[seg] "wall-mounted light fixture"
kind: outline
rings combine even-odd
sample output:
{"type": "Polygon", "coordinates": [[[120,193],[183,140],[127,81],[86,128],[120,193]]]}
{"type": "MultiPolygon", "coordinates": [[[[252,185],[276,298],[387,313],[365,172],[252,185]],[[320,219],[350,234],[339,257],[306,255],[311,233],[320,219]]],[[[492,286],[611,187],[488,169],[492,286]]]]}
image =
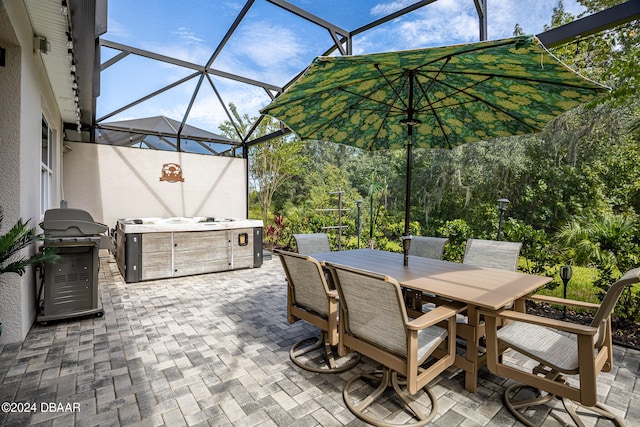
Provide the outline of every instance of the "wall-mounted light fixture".
{"type": "Polygon", "coordinates": [[[39,52],[44,54],[48,54],[49,51],[51,46],[50,43],[45,37],[36,35],[35,37],[34,35],[34,40],[33,44],[34,52],[39,52]]]}

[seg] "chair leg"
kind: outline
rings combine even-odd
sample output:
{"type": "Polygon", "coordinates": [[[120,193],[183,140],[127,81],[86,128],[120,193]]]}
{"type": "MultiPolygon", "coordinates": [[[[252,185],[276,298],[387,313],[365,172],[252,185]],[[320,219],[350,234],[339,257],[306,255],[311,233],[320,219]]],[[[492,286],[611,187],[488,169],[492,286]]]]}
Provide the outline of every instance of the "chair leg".
{"type": "MultiPolygon", "coordinates": [[[[347,384],[350,384],[359,378],[363,378],[374,382],[378,381],[380,382],[377,388],[363,400],[356,405],[354,405],[355,410],[362,413],[368,407],[384,392],[389,385],[390,381],[388,368],[381,371],[375,371],[352,378],[347,384]]],[[[348,386],[345,384],[345,394],[348,390],[348,386]]]]}
{"type": "Polygon", "coordinates": [[[568,399],[562,398],[562,402],[565,408],[578,427],[582,427],[584,425],[576,411],[576,408],[579,407],[592,412],[600,416],[611,420],[611,422],[620,427],[625,426],[624,421],[610,411],[602,404],[598,403],[594,406],[588,407],[575,402],[568,399]]]}
{"type": "MultiPolygon", "coordinates": [[[[520,422],[529,427],[538,427],[532,422],[523,415],[530,408],[534,406],[545,405],[550,402],[555,400],[557,396],[553,394],[542,394],[539,389],[522,384],[513,384],[504,391],[504,401],[507,408],[520,422]],[[524,388],[529,389],[535,393],[536,397],[529,399],[514,401],[514,397],[524,388]]],[[[568,414],[573,420],[578,427],[586,427],[578,414],[577,415],[576,406],[592,412],[599,416],[609,419],[616,425],[620,427],[625,427],[624,421],[612,413],[603,405],[599,403],[592,407],[582,405],[569,399],[560,398],[568,414]]],[[[548,407],[550,411],[554,408],[548,407]]]]}
{"type": "Polygon", "coordinates": [[[326,331],[322,331],[318,339],[308,338],[302,340],[293,345],[289,352],[291,361],[301,368],[312,372],[321,373],[337,373],[345,371],[353,367],[359,362],[361,357],[359,353],[353,352],[344,357],[336,359],[333,348],[331,346],[326,331]],[[325,366],[312,364],[304,362],[299,358],[321,348],[324,348],[324,353],[322,356],[325,366]]]}
{"type": "Polygon", "coordinates": [[[523,424],[529,427],[538,427],[528,419],[523,416],[519,409],[525,409],[534,406],[544,405],[555,399],[555,395],[550,394],[542,395],[538,389],[522,384],[513,384],[504,391],[504,402],[507,409],[523,424]],[[531,390],[536,396],[533,398],[515,401],[512,399],[524,388],[531,390]]]}
{"type": "Polygon", "coordinates": [[[375,426],[382,427],[407,426],[414,427],[424,426],[431,422],[437,413],[437,400],[429,388],[425,386],[423,389],[431,401],[431,411],[425,416],[412,399],[408,393],[400,388],[400,383],[397,372],[384,367],[382,370],[359,374],[348,380],[344,387],[343,396],[346,405],[350,411],[360,419],[375,426]],[[365,413],[366,409],[379,397],[386,391],[390,386],[402,401],[406,404],[413,416],[418,421],[411,423],[405,423],[399,424],[389,423],[365,413]],[[379,383],[376,389],[361,401],[353,404],[350,395],[350,389],[352,384],[359,379],[368,380],[379,383]]]}
{"type": "Polygon", "coordinates": [[[428,423],[434,418],[437,413],[438,406],[436,397],[433,394],[430,388],[426,387],[424,389],[430,399],[431,403],[431,411],[428,416],[425,416],[410,398],[408,392],[401,390],[399,386],[397,371],[393,371],[392,376],[392,382],[394,389],[398,395],[405,403],[411,410],[416,416],[419,420],[424,421],[428,423]]]}

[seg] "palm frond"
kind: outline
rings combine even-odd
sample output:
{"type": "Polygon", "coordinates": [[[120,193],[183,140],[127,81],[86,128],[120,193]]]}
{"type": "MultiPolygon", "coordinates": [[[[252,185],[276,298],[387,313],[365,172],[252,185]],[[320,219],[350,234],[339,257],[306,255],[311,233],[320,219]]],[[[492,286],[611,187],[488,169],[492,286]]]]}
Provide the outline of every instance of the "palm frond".
{"type": "MultiPolygon", "coordinates": [[[[46,248],[40,252],[32,255],[20,255],[21,251],[32,246],[37,240],[42,240],[42,236],[36,234],[36,229],[28,227],[30,220],[25,222],[20,218],[7,233],[0,235],[0,274],[7,273],[14,273],[20,276],[24,274],[28,266],[40,263],[54,263],[58,262],[60,258],[57,254],[57,248],[52,247],[46,248]]],[[[2,210],[0,208],[0,227],[4,218],[2,210]]]]}

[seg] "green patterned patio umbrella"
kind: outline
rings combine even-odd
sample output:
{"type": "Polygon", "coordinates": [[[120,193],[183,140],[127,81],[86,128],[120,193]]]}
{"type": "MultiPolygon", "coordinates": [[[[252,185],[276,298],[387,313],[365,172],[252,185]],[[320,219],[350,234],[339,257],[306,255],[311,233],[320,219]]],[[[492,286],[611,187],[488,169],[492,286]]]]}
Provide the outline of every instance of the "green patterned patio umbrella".
{"type": "MultiPolygon", "coordinates": [[[[591,99],[609,89],[577,74],[548,52],[535,36],[521,36],[515,38],[442,47],[354,56],[316,58],[302,76],[270,104],[260,111],[281,120],[302,139],[330,141],[370,150],[407,148],[406,204],[404,236],[409,236],[409,220],[412,148],[436,147],[449,148],[473,141],[538,132],[553,118],[591,99]]],[[[405,240],[405,266],[409,241],[405,240]]]]}

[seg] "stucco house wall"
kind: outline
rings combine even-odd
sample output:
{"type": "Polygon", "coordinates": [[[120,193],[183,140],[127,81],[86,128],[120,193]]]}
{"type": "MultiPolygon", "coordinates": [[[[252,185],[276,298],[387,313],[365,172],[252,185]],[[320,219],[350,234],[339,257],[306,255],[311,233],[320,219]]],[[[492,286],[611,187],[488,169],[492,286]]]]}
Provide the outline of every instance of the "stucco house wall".
{"type": "MultiPolygon", "coordinates": [[[[59,203],[60,190],[61,158],[60,154],[62,121],[39,54],[33,52],[33,32],[23,3],[19,1],[0,2],[0,46],[6,49],[6,62],[0,71],[0,204],[5,214],[1,232],[6,232],[19,218],[31,220],[31,225],[36,227],[40,220],[40,189],[41,123],[44,115],[53,131],[54,145],[53,168],[53,189],[51,205],[59,203]]],[[[12,274],[0,275],[0,321],[4,325],[0,343],[18,342],[23,340],[35,320],[36,281],[34,272],[30,269],[22,277],[12,274]]]]}

